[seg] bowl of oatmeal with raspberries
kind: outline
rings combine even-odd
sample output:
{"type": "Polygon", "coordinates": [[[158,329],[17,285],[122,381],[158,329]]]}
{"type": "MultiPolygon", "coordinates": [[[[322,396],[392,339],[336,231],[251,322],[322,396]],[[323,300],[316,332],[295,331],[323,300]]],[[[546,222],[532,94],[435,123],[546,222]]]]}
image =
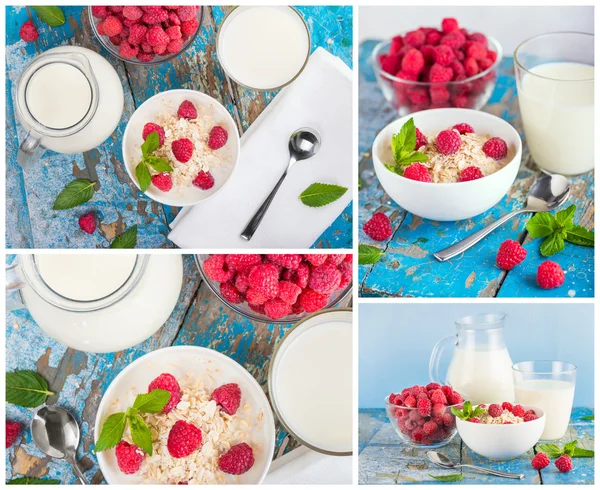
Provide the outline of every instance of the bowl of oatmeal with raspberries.
{"type": "Polygon", "coordinates": [[[108,484],[260,484],[267,474],[274,450],[275,438],[274,418],[268,401],[260,385],[241,365],[224,355],[210,349],[193,346],[178,346],[161,349],[142,356],[124,369],[112,382],[104,394],[97,413],[95,427],[95,450],[101,470],[108,484]]]}
{"type": "Polygon", "coordinates": [[[386,192],[396,203],[410,212],[423,218],[440,221],[453,221],[471,218],[488,210],[499,202],[509,191],[521,166],[522,144],[519,134],[509,123],[494,115],[479,111],[447,108],[426,110],[395,120],[383,129],[374,140],[372,151],[374,168],[379,181],[386,192]]]}
{"type": "Polygon", "coordinates": [[[459,435],[467,446],[476,453],[493,460],[508,460],[516,458],[530,450],[539,441],[544,429],[546,417],[544,411],[538,407],[533,406],[516,404],[507,401],[499,403],[483,404],[472,407],[469,402],[465,402],[462,410],[456,412],[456,424],[459,435]]]}
{"type": "Polygon", "coordinates": [[[153,199],[166,205],[183,206],[196,204],[207,199],[222,189],[234,171],[240,152],[240,140],[237,128],[230,114],[218,101],[207,95],[193,90],[178,89],[160,93],[145,101],[133,114],[124,133],[122,149],[126,168],[131,178],[144,193],[153,199]]]}

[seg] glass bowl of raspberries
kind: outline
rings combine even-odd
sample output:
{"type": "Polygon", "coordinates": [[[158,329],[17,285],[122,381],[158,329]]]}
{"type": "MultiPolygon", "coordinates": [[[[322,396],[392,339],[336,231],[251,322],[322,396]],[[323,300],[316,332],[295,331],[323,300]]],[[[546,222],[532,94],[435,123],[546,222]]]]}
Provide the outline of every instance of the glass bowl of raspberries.
{"type": "Polygon", "coordinates": [[[377,45],[373,51],[371,61],[379,85],[385,97],[401,116],[426,109],[450,107],[475,109],[479,110],[486,104],[493,90],[497,76],[497,70],[502,58],[502,48],[496,40],[477,32],[472,32],[460,27],[456,19],[447,18],[442,21],[441,28],[423,27],[396,36],[377,45]]]}
{"type": "Polygon", "coordinates": [[[204,10],[202,6],[89,6],[88,9],[91,26],[95,35],[103,46],[112,54],[123,61],[134,64],[146,65],[159,64],[176,56],[188,48],[198,34],[202,20],[204,10]]]}
{"type": "Polygon", "coordinates": [[[267,323],[295,323],[311,313],[336,306],[344,300],[352,289],[352,254],[215,254],[213,255],[196,255],[196,260],[201,276],[213,293],[227,306],[239,314],[252,320],[267,323]]]}
{"type": "Polygon", "coordinates": [[[438,448],[448,443],[457,434],[456,417],[452,412],[452,408],[462,408],[463,397],[449,386],[442,386],[436,383],[430,383],[425,386],[415,386],[403,389],[400,393],[391,393],[385,400],[386,409],[389,420],[397,433],[404,442],[414,447],[425,448],[438,448]]]}

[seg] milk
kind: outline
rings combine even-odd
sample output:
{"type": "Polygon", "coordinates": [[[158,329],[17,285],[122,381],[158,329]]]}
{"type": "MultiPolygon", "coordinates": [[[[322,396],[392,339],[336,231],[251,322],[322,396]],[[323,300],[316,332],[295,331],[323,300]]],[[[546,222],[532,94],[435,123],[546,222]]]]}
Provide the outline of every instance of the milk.
{"type": "Polygon", "coordinates": [[[284,420],[301,439],[318,448],[336,452],[352,452],[353,419],[352,352],[352,327],[347,323],[333,321],[309,328],[292,340],[279,358],[274,375],[274,392],[270,396],[276,396],[277,404],[284,420]]]}
{"type": "Polygon", "coordinates": [[[136,262],[136,255],[110,254],[77,255],[63,254],[40,254],[35,256],[36,265],[43,280],[49,287],[59,294],[70,299],[82,301],[88,301],[106,297],[123,285],[130,275],[136,262]]]}
{"type": "Polygon", "coordinates": [[[515,387],[516,402],[525,405],[532,405],[541,408],[546,413],[546,418],[545,427],[541,437],[542,440],[553,440],[560,439],[565,433],[568,427],[572,408],[575,388],[574,384],[566,381],[546,379],[539,379],[535,380],[530,380],[518,381],[515,387]]]}
{"type": "Polygon", "coordinates": [[[511,402],[514,400],[514,392],[512,370],[512,361],[506,348],[498,349],[463,349],[459,345],[456,349],[448,371],[447,380],[453,389],[461,393],[474,404],[511,402]]]}
{"type": "Polygon", "coordinates": [[[43,66],[33,74],[27,85],[26,92],[26,100],[31,113],[35,119],[47,127],[55,129],[63,129],[75,125],[84,118],[90,108],[92,100],[92,90],[87,78],[79,69],[69,64],[57,62],[43,66]]]}
{"type": "Polygon", "coordinates": [[[246,86],[262,90],[276,88],[286,84],[300,72],[307,58],[310,49],[308,32],[304,23],[297,12],[288,7],[239,7],[234,10],[222,25],[219,34],[218,55],[225,69],[233,79],[246,86]]]}
{"type": "Polygon", "coordinates": [[[527,143],[535,162],[542,168],[552,173],[571,175],[581,174],[594,168],[594,66],[569,62],[553,62],[539,65],[529,70],[536,75],[526,73],[519,87],[518,99],[527,143]]]}

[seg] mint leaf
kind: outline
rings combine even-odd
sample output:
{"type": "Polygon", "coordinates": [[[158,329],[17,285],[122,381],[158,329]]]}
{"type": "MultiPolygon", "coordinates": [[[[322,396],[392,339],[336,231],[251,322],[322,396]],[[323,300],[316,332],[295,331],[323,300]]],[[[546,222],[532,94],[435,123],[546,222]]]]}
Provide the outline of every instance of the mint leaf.
{"type": "Polygon", "coordinates": [[[151,181],[151,175],[147,167],[145,160],[142,160],[136,167],[136,176],[142,192],[146,192],[150,185],[151,181]]]}
{"type": "Polygon", "coordinates": [[[336,201],[346,193],[347,188],[333,184],[313,183],[300,194],[299,198],[306,206],[313,207],[321,207],[336,201]]]}
{"type": "Polygon", "coordinates": [[[138,412],[147,413],[157,413],[162,411],[169,401],[171,396],[171,392],[160,389],[155,389],[148,393],[137,395],[132,408],[138,412]]]}
{"type": "Polygon", "coordinates": [[[53,210],[63,210],[72,208],[80,205],[90,200],[94,195],[94,189],[95,183],[87,179],[76,179],[68,184],[58,195],[53,205],[53,210]]]}
{"type": "Polygon", "coordinates": [[[359,264],[362,265],[377,263],[384,254],[376,247],[362,244],[359,244],[358,251],[359,264]]]}
{"type": "Polygon", "coordinates": [[[404,175],[404,167],[400,165],[394,165],[384,164],[386,168],[392,172],[402,176],[404,175]]]}
{"type": "Polygon", "coordinates": [[[588,416],[583,416],[582,415],[581,420],[589,421],[593,421],[595,420],[595,416],[593,415],[586,415],[588,416]]]}
{"type": "Polygon", "coordinates": [[[569,443],[568,443],[563,446],[563,453],[572,456],[572,455],[574,451],[577,446],[578,441],[576,440],[575,440],[569,443]]]}
{"type": "Polygon", "coordinates": [[[133,225],[123,233],[114,238],[110,245],[110,248],[119,248],[123,249],[128,248],[135,248],[137,241],[137,225],[133,225]]]}
{"type": "Polygon", "coordinates": [[[11,480],[6,483],[8,485],[59,485],[61,482],[55,479],[47,479],[28,477],[19,477],[11,480]]]}
{"type": "Polygon", "coordinates": [[[144,142],[141,147],[143,158],[145,158],[151,155],[158,148],[160,144],[160,140],[158,132],[154,131],[147,136],[144,142]]]}
{"type": "Polygon", "coordinates": [[[149,165],[156,171],[160,173],[163,172],[172,172],[173,170],[168,161],[162,158],[154,156],[150,156],[145,159],[145,162],[149,165]]]}
{"type": "Polygon", "coordinates": [[[37,13],[39,18],[50,27],[57,27],[63,25],[65,22],[65,18],[64,14],[60,8],[56,6],[33,6],[32,9],[37,13]]]}
{"type": "Polygon", "coordinates": [[[100,452],[115,447],[120,442],[126,425],[127,418],[125,412],[118,412],[108,417],[102,427],[100,436],[95,445],[95,453],[100,452]]]}
{"type": "Polygon", "coordinates": [[[6,401],[15,405],[31,408],[37,407],[44,404],[48,396],[55,394],[50,390],[47,381],[40,375],[33,371],[21,370],[22,371],[7,372],[5,377],[6,383],[6,401]]]}
{"type": "Polygon", "coordinates": [[[544,256],[551,256],[563,250],[565,247],[564,239],[559,232],[555,232],[546,238],[542,243],[540,247],[540,253],[544,256]]]}
{"type": "Polygon", "coordinates": [[[430,477],[438,481],[447,482],[455,482],[462,481],[465,475],[461,474],[457,474],[443,475],[437,476],[430,474],[429,475],[430,477]]]}
{"type": "Polygon", "coordinates": [[[152,455],[152,435],[150,430],[141,416],[137,414],[128,417],[131,435],[134,443],[135,444],[150,456],[152,455]]]}
{"type": "Polygon", "coordinates": [[[586,458],[590,457],[594,457],[595,454],[593,450],[589,450],[581,448],[575,447],[571,456],[575,458],[583,457],[586,458]]]}
{"type": "Polygon", "coordinates": [[[453,415],[454,415],[462,420],[466,420],[471,417],[469,417],[464,414],[464,411],[456,407],[451,407],[451,411],[453,415]]]}
{"type": "Polygon", "coordinates": [[[594,231],[588,230],[584,227],[578,225],[574,225],[571,229],[567,230],[565,240],[576,245],[594,247],[594,231]]]}
{"type": "Polygon", "coordinates": [[[551,235],[555,231],[556,227],[556,220],[551,214],[546,212],[538,213],[527,221],[526,228],[532,238],[542,238],[551,235]]]}
{"type": "Polygon", "coordinates": [[[410,118],[402,127],[398,133],[392,136],[392,140],[391,144],[395,162],[398,164],[402,159],[403,155],[414,151],[416,144],[416,130],[413,118],[410,118]]]}
{"type": "Polygon", "coordinates": [[[537,446],[538,452],[540,451],[545,453],[547,454],[549,458],[556,458],[560,457],[563,453],[563,452],[557,445],[553,444],[542,444],[537,446]]]}
{"type": "Polygon", "coordinates": [[[555,219],[557,223],[564,227],[568,229],[574,225],[572,221],[576,210],[576,205],[572,204],[568,208],[558,212],[555,215],[555,219]]]}

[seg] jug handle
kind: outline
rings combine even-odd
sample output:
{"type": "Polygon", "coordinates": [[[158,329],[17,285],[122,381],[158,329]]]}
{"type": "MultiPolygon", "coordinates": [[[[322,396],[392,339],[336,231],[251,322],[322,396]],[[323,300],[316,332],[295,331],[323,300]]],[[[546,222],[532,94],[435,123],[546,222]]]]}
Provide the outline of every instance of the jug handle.
{"type": "Polygon", "coordinates": [[[429,364],[429,375],[431,382],[437,383],[441,385],[447,384],[442,379],[439,372],[439,365],[442,353],[447,348],[449,344],[456,345],[456,335],[452,335],[444,338],[437,342],[432,351],[429,364]]]}
{"type": "Polygon", "coordinates": [[[41,145],[42,136],[33,131],[29,131],[21,144],[20,144],[17,156],[17,161],[25,171],[29,167],[32,162],[41,159],[42,155],[44,154],[45,150],[41,145]]]}
{"type": "Polygon", "coordinates": [[[26,284],[19,275],[19,262],[17,258],[11,264],[6,266],[5,270],[6,274],[6,312],[24,308],[26,307],[21,298],[20,291],[26,284]],[[16,293],[18,294],[11,294],[16,293]]]}

